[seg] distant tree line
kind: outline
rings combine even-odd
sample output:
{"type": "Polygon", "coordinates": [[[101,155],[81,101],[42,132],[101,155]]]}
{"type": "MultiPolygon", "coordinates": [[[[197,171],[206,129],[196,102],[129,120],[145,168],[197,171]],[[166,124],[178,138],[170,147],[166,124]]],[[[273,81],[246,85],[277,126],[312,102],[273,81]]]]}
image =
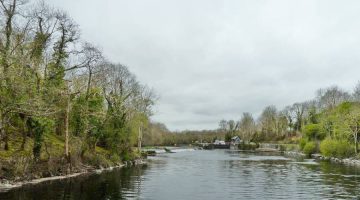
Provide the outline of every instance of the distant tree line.
{"type": "Polygon", "coordinates": [[[358,145],[360,126],[360,81],[352,92],[348,92],[336,86],[320,89],[316,93],[316,98],[303,102],[298,102],[279,110],[274,105],[266,106],[257,120],[249,113],[243,113],[242,117],[238,121],[232,120],[221,120],[219,123],[219,130],[226,132],[225,140],[229,141],[234,135],[238,135],[246,142],[288,140],[288,142],[300,142],[301,149],[307,152],[312,153],[319,151],[325,152],[332,151],[327,155],[335,155],[336,152],[343,151],[342,155],[358,154],[358,145]],[[340,149],[334,151],[339,142],[343,149],[345,147],[353,148],[353,151],[340,149]],[[326,139],[324,145],[321,145],[321,141],[326,139]],[[325,144],[332,144],[325,147],[325,144]]]}
{"type": "MultiPolygon", "coordinates": [[[[317,130],[322,132],[327,131],[329,136],[333,135],[334,122],[331,120],[335,118],[342,119],[348,119],[348,117],[338,115],[336,116],[328,114],[342,104],[351,103],[351,108],[352,118],[351,119],[355,117],[353,111],[356,106],[356,102],[360,102],[360,82],[351,93],[342,89],[337,86],[333,86],[317,90],[315,98],[304,102],[297,102],[282,109],[278,110],[274,105],[266,106],[261,113],[259,117],[255,119],[252,114],[247,112],[243,113],[239,120],[221,120],[219,123],[219,128],[215,130],[193,131],[172,132],[167,129],[165,125],[161,124],[152,124],[150,129],[145,132],[144,143],[148,145],[161,145],[190,144],[199,141],[213,142],[216,138],[229,142],[233,136],[239,136],[245,142],[265,142],[263,141],[274,142],[279,141],[291,143],[304,143],[304,140],[309,141],[316,136],[307,137],[309,132],[317,130]],[[318,127],[321,122],[321,130],[313,127],[318,127]]],[[[349,140],[352,138],[347,138],[347,142],[357,144],[357,140],[349,140]]],[[[320,140],[313,149],[315,150],[320,148],[320,140]]],[[[342,133],[349,133],[350,129],[346,131],[344,129],[342,133]]],[[[305,144],[301,144],[300,147],[303,148],[305,144]]],[[[318,137],[323,139],[326,137],[318,137]]]]}
{"type": "Polygon", "coordinates": [[[176,132],[168,130],[166,126],[161,123],[151,122],[148,127],[144,130],[143,143],[146,146],[174,146],[189,145],[193,144],[197,142],[209,143],[213,142],[217,139],[223,139],[226,133],[216,130],[200,130],[196,131],[192,130],[187,130],[181,131],[176,132]]]}

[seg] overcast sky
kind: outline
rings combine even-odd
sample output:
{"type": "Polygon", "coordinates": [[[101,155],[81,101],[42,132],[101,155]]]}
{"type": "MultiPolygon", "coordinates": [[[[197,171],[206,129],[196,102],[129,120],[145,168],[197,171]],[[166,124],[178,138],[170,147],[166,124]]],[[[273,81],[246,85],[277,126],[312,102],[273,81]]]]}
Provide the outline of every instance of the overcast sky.
{"type": "Polygon", "coordinates": [[[303,1],[279,0],[268,1],[254,0],[241,1],[236,0],[125,0],[48,0],[47,2],[66,11],[81,27],[83,39],[101,47],[106,57],[113,61],[127,65],[132,72],[136,74],[139,80],[153,88],[160,97],[155,108],[154,120],[165,123],[171,130],[198,129],[208,129],[217,128],[220,119],[240,119],[242,112],[250,112],[257,116],[266,105],[275,105],[280,109],[289,104],[313,98],[317,89],[335,84],[350,91],[360,78],[360,1],[301,0],[303,1]]]}

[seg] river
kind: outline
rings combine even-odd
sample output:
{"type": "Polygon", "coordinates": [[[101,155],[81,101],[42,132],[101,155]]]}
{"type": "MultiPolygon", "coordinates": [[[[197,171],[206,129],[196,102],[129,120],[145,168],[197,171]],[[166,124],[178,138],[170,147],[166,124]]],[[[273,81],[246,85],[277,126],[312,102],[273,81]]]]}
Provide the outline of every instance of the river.
{"type": "Polygon", "coordinates": [[[0,199],[17,200],[65,199],[70,200],[87,199],[91,200],[110,199],[116,200],[121,199],[182,200],[257,199],[357,199],[360,194],[360,169],[322,162],[318,163],[311,160],[305,160],[299,161],[283,157],[279,154],[267,153],[248,153],[223,150],[200,151],[183,151],[175,153],[163,154],[149,158],[147,166],[120,169],[99,174],[93,174],[60,181],[54,181],[25,187],[0,193],[0,199]]]}

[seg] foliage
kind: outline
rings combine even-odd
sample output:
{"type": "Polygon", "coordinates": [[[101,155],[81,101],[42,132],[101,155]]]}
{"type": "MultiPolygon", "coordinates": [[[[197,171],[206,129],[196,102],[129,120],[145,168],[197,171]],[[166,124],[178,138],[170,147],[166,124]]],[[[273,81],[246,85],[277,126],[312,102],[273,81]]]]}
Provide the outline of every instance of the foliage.
{"type": "Polygon", "coordinates": [[[35,4],[27,1],[5,1],[0,8],[0,137],[0,155],[9,159],[19,155],[15,152],[26,152],[26,156],[35,158],[32,164],[33,170],[40,163],[45,162],[51,167],[51,171],[67,173],[69,167],[75,168],[83,163],[108,166],[109,162],[135,158],[134,147],[138,141],[139,129],[147,129],[149,118],[152,114],[152,107],[156,98],[153,91],[139,82],[126,66],[119,64],[114,64],[106,60],[99,49],[88,43],[81,40],[79,27],[64,11],[52,9],[44,3],[35,4]],[[27,154],[32,151],[32,155],[27,154]]]}
{"type": "Polygon", "coordinates": [[[259,147],[259,145],[255,143],[240,143],[238,146],[239,149],[242,150],[254,150],[259,147]]]}
{"type": "Polygon", "coordinates": [[[321,125],[317,124],[309,124],[304,127],[304,132],[306,137],[312,139],[320,140],[324,139],[326,135],[325,136],[323,129],[322,131],[321,125]]]}
{"type": "Polygon", "coordinates": [[[327,138],[321,142],[320,147],[320,151],[324,156],[329,157],[333,157],[344,158],[349,157],[353,155],[353,151],[352,146],[350,143],[345,140],[337,140],[329,138],[327,138]]]}
{"type": "Polygon", "coordinates": [[[254,137],[256,130],[256,125],[255,121],[250,113],[243,113],[243,115],[240,121],[239,126],[240,137],[243,141],[248,142],[250,142],[254,137]]]}
{"type": "Polygon", "coordinates": [[[45,118],[31,118],[29,124],[30,122],[30,128],[33,129],[34,137],[34,144],[33,151],[34,159],[37,160],[40,158],[40,154],[42,145],[44,138],[43,140],[44,135],[51,132],[54,125],[54,123],[52,120],[45,118]]]}
{"type": "Polygon", "coordinates": [[[308,142],[307,142],[304,147],[303,150],[304,153],[308,156],[309,156],[314,153],[316,153],[316,143],[312,141],[308,142]]]}
{"type": "Polygon", "coordinates": [[[301,150],[303,150],[307,142],[307,139],[305,138],[301,138],[299,142],[300,151],[301,150]]]}

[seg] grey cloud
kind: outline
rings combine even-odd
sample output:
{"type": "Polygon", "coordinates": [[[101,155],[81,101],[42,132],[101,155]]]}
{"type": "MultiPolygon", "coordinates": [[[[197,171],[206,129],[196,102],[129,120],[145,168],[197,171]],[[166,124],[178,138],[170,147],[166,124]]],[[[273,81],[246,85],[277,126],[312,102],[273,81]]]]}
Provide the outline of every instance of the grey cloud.
{"type": "Polygon", "coordinates": [[[194,129],[207,129],[216,128],[220,119],[238,119],[242,112],[252,112],[256,117],[266,105],[275,105],[280,108],[292,103],[313,98],[316,89],[336,84],[350,91],[359,79],[360,69],[360,22],[360,1],[350,0],[345,2],[326,0],[305,0],[301,1],[291,0],[268,1],[238,0],[181,0],[134,0],[130,1],[120,0],[106,0],[102,1],[90,0],[48,0],[49,3],[67,10],[82,28],[83,38],[102,47],[106,56],[113,61],[120,62],[128,66],[140,80],[156,90],[160,96],[153,119],[166,123],[171,130],[194,129]]]}

